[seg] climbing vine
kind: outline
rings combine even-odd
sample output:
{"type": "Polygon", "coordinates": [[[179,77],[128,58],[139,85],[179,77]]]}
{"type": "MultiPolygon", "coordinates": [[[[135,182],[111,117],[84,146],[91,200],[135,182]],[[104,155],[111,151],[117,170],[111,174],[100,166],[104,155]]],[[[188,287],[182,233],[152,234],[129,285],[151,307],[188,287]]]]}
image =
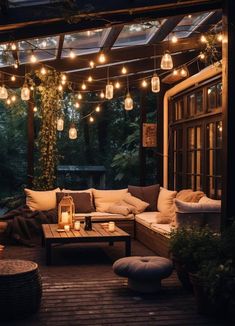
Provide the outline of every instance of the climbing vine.
{"type": "Polygon", "coordinates": [[[42,74],[41,71],[36,71],[36,76],[39,80],[37,88],[40,95],[41,123],[37,144],[40,154],[36,174],[34,181],[34,187],[39,190],[46,190],[54,188],[56,179],[56,170],[58,158],[57,145],[57,134],[56,125],[57,119],[61,111],[61,104],[62,92],[58,89],[61,79],[61,73],[54,70],[48,70],[46,74],[42,74]]]}

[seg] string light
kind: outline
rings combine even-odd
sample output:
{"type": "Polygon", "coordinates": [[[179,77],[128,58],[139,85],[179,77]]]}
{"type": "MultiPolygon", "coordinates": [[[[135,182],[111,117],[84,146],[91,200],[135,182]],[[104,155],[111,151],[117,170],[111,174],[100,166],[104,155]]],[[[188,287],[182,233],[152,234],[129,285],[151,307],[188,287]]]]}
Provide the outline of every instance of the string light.
{"type": "Polygon", "coordinates": [[[75,107],[77,108],[81,107],[80,106],[79,102],[75,102],[75,107]]]}
{"type": "Polygon", "coordinates": [[[28,101],[30,98],[30,90],[26,83],[25,83],[22,88],[21,91],[21,99],[25,101],[28,101]]]}
{"type": "Polygon", "coordinates": [[[74,123],[72,123],[69,130],[69,138],[73,140],[76,139],[77,139],[77,130],[74,123]]]}
{"type": "Polygon", "coordinates": [[[174,43],[174,44],[178,42],[178,39],[176,35],[173,35],[171,39],[172,43],[174,43]]]}
{"type": "Polygon", "coordinates": [[[63,131],[64,127],[64,121],[63,117],[59,117],[57,120],[57,131],[63,131]]]}
{"type": "Polygon", "coordinates": [[[182,77],[186,77],[188,75],[187,71],[183,66],[180,70],[180,74],[182,77]]]}
{"type": "Polygon", "coordinates": [[[207,41],[206,37],[203,35],[202,35],[200,39],[202,43],[206,43],[207,41]]]}
{"type": "Polygon", "coordinates": [[[103,52],[102,52],[99,54],[98,61],[103,64],[104,62],[105,64],[106,58],[103,52]]]}
{"type": "Polygon", "coordinates": [[[117,81],[114,86],[115,86],[116,89],[120,89],[121,85],[119,81],[117,81]]]}
{"type": "Polygon", "coordinates": [[[217,39],[220,43],[223,39],[223,37],[222,33],[220,33],[217,35],[217,39]]]}
{"type": "Polygon", "coordinates": [[[92,76],[90,75],[87,80],[89,81],[87,82],[92,82],[93,80],[92,76]]]}
{"type": "Polygon", "coordinates": [[[147,81],[144,79],[141,84],[142,86],[142,87],[146,88],[148,85],[147,81]]]}
{"type": "Polygon", "coordinates": [[[15,51],[16,49],[16,45],[17,44],[13,43],[11,45],[11,50],[15,51]]]}
{"type": "Polygon", "coordinates": [[[82,90],[86,90],[86,88],[87,88],[85,83],[83,81],[83,84],[81,86],[82,90]]]}
{"type": "Polygon", "coordinates": [[[203,52],[200,52],[199,57],[201,60],[204,60],[206,56],[205,55],[203,52]]]}
{"type": "Polygon", "coordinates": [[[69,57],[72,59],[74,59],[76,55],[75,56],[75,52],[71,49],[70,48],[69,57]]]}
{"type": "Polygon", "coordinates": [[[91,60],[89,63],[90,68],[94,68],[95,66],[95,62],[91,60]]]}
{"type": "Polygon", "coordinates": [[[193,17],[192,16],[190,13],[188,16],[189,19],[193,17]]]}
{"type": "Polygon", "coordinates": [[[98,104],[95,109],[96,112],[100,112],[100,106],[98,104]]]}
{"type": "Polygon", "coordinates": [[[66,83],[66,80],[62,80],[61,83],[63,85],[67,84],[66,83]]]}
{"type": "Polygon", "coordinates": [[[30,90],[33,91],[34,90],[34,86],[30,86],[30,90]]]}
{"type": "Polygon", "coordinates": [[[133,109],[133,99],[131,97],[129,92],[128,92],[125,99],[124,103],[124,107],[126,111],[127,110],[128,111],[133,109]]]}
{"type": "Polygon", "coordinates": [[[7,99],[8,97],[8,92],[5,86],[3,85],[1,86],[0,87],[0,99],[7,99]]]}
{"type": "Polygon", "coordinates": [[[66,81],[67,80],[67,76],[64,74],[61,75],[61,80],[66,81]]]}
{"type": "Polygon", "coordinates": [[[16,101],[16,96],[14,95],[11,96],[11,101],[14,102],[16,101]]]}
{"type": "Polygon", "coordinates": [[[109,82],[106,86],[105,97],[107,99],[112,99],[113,97],[113,85],[110,83],[109,82]]]}
{"type": "Polygon", "coordinates": [[[8,98],[6,101],[6,102],[9,106],[11,104],[11,100],[8,98]]]}
{"type": "Polygon", "coordinates": [[[127,70],[125,66],[123,66],[121,72],[122,74],[126,74],[127,72],[127,70]]]}
{"type": "Polygon", "coordinates": [[[36,110],[38,110],[36,106],[34,106],[33,111],[36,112],[38,111],[36,110]]]}
{"type": "Polygon", "coordinates": [[[36,63],[37,62],[37,58],[34,53],[33,50],[30,58],[30,62],[32,63],[36,63]]]}
{"type": "Polygon", "coordinates": [[[61,84],[58,86],[58,90],[61,91],[63,90],[63,86],[61,84]]]}
{"type": "Polygon", "coordinates": [[[13,65],[16,70],[19,66],[17,61],[15,61],[13,65]]]}
{"type": "Polygon", "coordinates": [[[173,76],[177,76],[178,75],[178,71],[179,70],[175,69],[173,71],[173,76]]]}
{"type": "Polygon", "coordinates": [[[94,122],[94,119],[91,115],[89,119],[89,120],[91,123],[94,122]]]}
{"type": "Polygon", "coordinates": [[[151,79],[151,88],[152,92],[157,93],[160,91],[160,79],[156,73],[154,73],[152,78],[151,79]]]}
{"type": "Polygon", "coordinates": [[[169,51],[166,51],[164,55],[162,56],[161,63],[161,69],[166,70],[171,70],[173,67],[173,61],[171,55],[169,51]]]}
{"type": "Polygon", "coordinates": [[[13,83],[16,79],[16,78],[13,74],[11,77],[11,81],[13,81],[13,83]]]}
{"type": "Polygon", "coordinates": [[[43,66],[40,71],[42,75],[46,75],[47,72],[44,66],[43,66]]]}
{"type": "Polygon", "coordinates": [[[77,96],[80,101],[82,98],[82,94],[80,93],[79,92],[77,96]]]}
{"type": "Polygon", "coordinates": [[[106,96],[105,95],[103,91],[101,91],[100,96],[102,99],[106,96]]]}

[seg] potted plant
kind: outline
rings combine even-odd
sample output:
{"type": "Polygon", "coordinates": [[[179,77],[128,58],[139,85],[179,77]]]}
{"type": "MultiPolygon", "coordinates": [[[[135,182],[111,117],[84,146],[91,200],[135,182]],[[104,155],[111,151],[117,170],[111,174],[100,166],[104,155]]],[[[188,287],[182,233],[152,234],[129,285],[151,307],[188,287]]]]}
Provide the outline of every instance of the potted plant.
{"type": "Polygon", "coordinates": [[[193,288],[189,279],[189,273],[197,273],[200,267],[203,262],[215,258],[218,252],[219,236],[215,234],[208,228],[202,228],[196,227],[186,228],[182,227],[172,231],[170,235],[170,249],[177,273],[180,280],[183,286],[189,290],[193,288]]]}

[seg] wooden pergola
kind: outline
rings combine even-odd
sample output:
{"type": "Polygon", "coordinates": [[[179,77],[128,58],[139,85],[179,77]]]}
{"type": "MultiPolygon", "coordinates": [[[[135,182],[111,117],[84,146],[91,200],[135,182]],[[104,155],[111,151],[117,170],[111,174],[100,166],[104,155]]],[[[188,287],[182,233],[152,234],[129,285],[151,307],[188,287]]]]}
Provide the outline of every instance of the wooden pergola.
{"type": "MultiPolygon", "coordinates": [[[[235,216],[235,202],[233,198],[233,184],[235,184],[235,172],[233,168],[235,164],[235,150],[232,144],[233,134],[234,101],[233,90],[235,83],[234,69],[235,63],[233,55],[235,49],[233,14],[235,7],[234,0],[189,0],[175,1],[171,0],[129,1],[122,0],[109,2],[101,2],[94,0],[88,2],[83,0],[77,1],[9,1],[5,0],[0,3],[0,43],[19,42],[23,40],[32,40],[36,38],[51,37],[57,37],[57,44],[54,58],[46,59],[39,64],[34,64],[35,68],[40,67],[42,63],[68,74],[70,80],[76,82],[79,90],[80,83],[88,77],[91,71],[89,61],[97,62],[97,56],[102,51],[108,58],[108,62],[104,64],[98,64],[92,72],[94,82],[89,85],[88,91],[96,91],[104,88],[106,83],[108,66],[110,79],[123,78],[120,71],[124,64],[128,64],[128,79],[134,84],[138,82],[140,78],[147,76],[153,71],[153,57],[159,67],[161,55],[169,48],[169,39],[186,16],[190,14],[208,12],[212,13],[201,23],[194,27],[187,37],[181,38],[171,48],[175,66],[179,67],[192,61],[188,68],[191,75],[197,71],[197,62],[192,59],[197,58],[202,48],[200,40],[201,34],[212,31],[215,26],[222,25],[223,37],[222,51],[223,65],[223,103],[222,107],[223,125],[223,144],[222,199],[223,225],[229,223],[230,218],[235,216]],[[72,61],[63,53],[70,49],[66,45],[66,39],[68,34],[99,30],[106,30],[106,36],[99,44],[97,51],[88,53],[78,54],[72,61]],[[160,22],[159,27],[155,26],[149,38],[140,44],[136,43],[128,46],[118,46],[118,41],[125,26],[132,24],[144,24],[155,21],[160,22]]],[[[163,141],[163,97],[170,84],[166,74],[162,81],[165,82],[158,97],[158,105],[162,106],[158,114],[158,150],[162,153],[163,141]]],[[[29,104],[29,161],[32,160],[33,132],[32,128],[33,110],[33,105],[29,104]]],[[[17,71],[18,76],[24,76],[26,68],[30,70],[30,62],[21,63],[17,71]]],[[[8,74],[16,74],[15,69],[11,66],[1,66],[1,70],[8,74]]],[[[145,122],[144,99],[144,90],[142,100],[141,122],[145,122]]],[[[13,50],[12,55],[15,61],[20,61],[20,54],[19,50],[13,50]]],[[[17,85],[8,80],[9,87],[16,87],[17,85]]],[[[158,166],[163,167],[162,158],[159,158],[158,166]]],[[[144,171],[144,162],[141,167],[144,171]]],[[[37,48],[33,48],[36,52],[37,48]]]]}

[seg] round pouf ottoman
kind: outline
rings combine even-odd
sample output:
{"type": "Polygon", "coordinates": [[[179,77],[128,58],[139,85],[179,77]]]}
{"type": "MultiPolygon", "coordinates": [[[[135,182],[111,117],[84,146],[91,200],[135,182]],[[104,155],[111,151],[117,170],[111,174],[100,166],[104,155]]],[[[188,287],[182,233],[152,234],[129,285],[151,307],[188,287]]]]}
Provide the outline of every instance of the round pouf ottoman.
{"type": "Polygon", "coordinates": [[[22,260],[12,260],[1,260],[0,263],[0,320],[5,320],[20,319],[25,317],[37,311],[40,305],[42,293],[42,287],[41,278],[38,269],[38,265],[34,262],[22,260]]]}
{"type": "Polygon", "coordinates": [[[122,258],[116,261],[113,265],[113,269],[116,274],[120,276],[128,278],[128,286],[132,289],[139,292],[145,293],[149,293],[159,291],[161,288],[161,280],[170,276],[173,270],[173,265],[171,260],[162,257],[154,256],[143,257],[137,256],[128,257],[122,258]]]}

